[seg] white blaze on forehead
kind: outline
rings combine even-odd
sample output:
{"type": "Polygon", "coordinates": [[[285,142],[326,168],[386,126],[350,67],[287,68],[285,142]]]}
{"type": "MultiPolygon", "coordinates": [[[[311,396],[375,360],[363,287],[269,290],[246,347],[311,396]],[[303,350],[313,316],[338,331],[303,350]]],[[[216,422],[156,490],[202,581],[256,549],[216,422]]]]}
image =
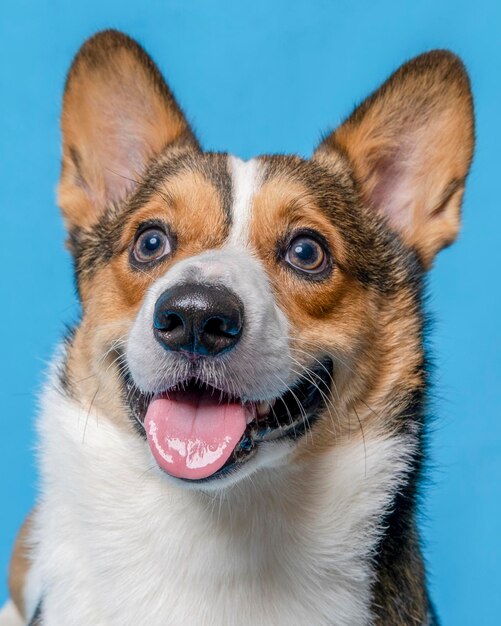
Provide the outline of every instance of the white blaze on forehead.
{"type": "Polygon", "coordinates": [[[248,245],[249,237],[249,228],[251,213],[252,198],[259,186],[260,182],[261,165],[258,160],[252,159],[248,161],[244,161],[235,156],[228,156],[228,164],[232,182],[232,225],[228,239],[228,244],[242,247],[248,245]]]}

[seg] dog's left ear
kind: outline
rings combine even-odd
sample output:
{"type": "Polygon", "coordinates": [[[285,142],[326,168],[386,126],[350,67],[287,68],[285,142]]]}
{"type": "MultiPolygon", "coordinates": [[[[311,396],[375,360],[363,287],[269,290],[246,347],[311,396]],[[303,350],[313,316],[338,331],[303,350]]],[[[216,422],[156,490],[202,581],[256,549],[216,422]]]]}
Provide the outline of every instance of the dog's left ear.
{"type": "Polygon", "coordinates": [[[338,129],[324,140],[315,152],[314,158],[327,164],[336,154],[343,153],[351,163],[364,202],[375,210],[385,215],[392,227],[400,232],[405,241],[417,250],[425,267],[429,268],[437,252],[454,241],[459,230],[461,201],[473,151],[474,139],[473,104],[468,77],[460,60],[450,52],[437,50],[422,55],[405,64],[392,75],[383,86],[362,103],[338,129]]]}

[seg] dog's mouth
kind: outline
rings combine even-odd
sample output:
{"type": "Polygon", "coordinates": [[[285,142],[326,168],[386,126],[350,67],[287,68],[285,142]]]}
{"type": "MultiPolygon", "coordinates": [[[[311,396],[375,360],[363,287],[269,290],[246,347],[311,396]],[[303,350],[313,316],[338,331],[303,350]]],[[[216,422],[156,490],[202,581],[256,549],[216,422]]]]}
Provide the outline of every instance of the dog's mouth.
{"type": "Polygon", "coordinates": [[[198,482],[216,479],[235,471],[254,456],[262,443],[287,439],[297,440],[310,428],[330,400],[330,388],[333,364],[329,357],[304,370],[305,374],[280,397],[264,402],[249,402],[196,379],[191,378],[159,394],[143,394],[134,384],[129,376],[126,381],[129,404],[135,419],[145,434],[153,455],[161,469],[171,475],[181,479],[198,482]]]}

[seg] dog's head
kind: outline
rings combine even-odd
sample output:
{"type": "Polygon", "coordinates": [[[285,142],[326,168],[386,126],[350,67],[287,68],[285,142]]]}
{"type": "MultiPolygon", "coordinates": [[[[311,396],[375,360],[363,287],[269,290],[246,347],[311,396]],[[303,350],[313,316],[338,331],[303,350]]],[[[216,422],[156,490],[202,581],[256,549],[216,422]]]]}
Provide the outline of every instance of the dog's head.
{"type": "Polygon", "coordinates": [[[188,484],[220,487],[254,473],[259,467],[303,462],[349,436],[360,436],[364,428],[384,433],[408,427],[416,416],[404,415],[424,386],[421,301],[422,277],[437,252],[455,239],[459,228],[460,206],[473,146],[472,100],[462,62],[446,51],[430,52],[406,64],[319,145],[310,161],[294,156],[263,156],[246,162],[229,155],[203,152],[157,68],[137,43],[111,30],[90,39],[78,53],[67,80],[62,121],[63,161],[59,198],[68,232],[82,306],[82,320],[69,346],[65,374],[66,387],[83,403],[91,403],[132,436],[142,436],[161,469],[188,484]]]}

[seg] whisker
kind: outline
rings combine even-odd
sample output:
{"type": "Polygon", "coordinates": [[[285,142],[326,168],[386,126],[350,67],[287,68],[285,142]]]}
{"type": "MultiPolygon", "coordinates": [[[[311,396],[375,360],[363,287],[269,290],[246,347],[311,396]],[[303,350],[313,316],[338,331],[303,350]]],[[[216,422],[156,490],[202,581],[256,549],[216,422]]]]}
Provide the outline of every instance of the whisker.
{"type": "Polygon", "coordinates": [[[95,392],[92,397],[87,413],[85,421],[84,428],[82,436],[82,444],[86,443],[85,442],[85,438],[88,422],[92,408],[93,405],[99,391],[100,387],[99,384],[95,392]]]}
{"type": "MultiPolygon", "coordinates": [[[[284,385],[291,394],[295,400],[297,404],[307,428],[307,431],[309,431],[313,443],[313,436],[310,423],[308,417],[304,408],[301,402],[295,393],[290,385],[288,385],[275,373],[276,378],[284,385]]],[[[294,431],[295,433],[295,428],[294,431]]]]}
{"type": "MultiPolygon", "coordinates": [[[[356,374],[356,371],[343,359],[339,355],[329,352],[329,356],[340,363],[352,374],[356,374]]],[[[325,351],[325,346],[319,343],[312,340],[306,340],[302,338],[295,338],[296,341],[300,341],[304,344],[313,346],[322,350],[325,351]]],[[[360,402],[378,418],[381,418],[380,414],[371,406],[360,397],[360,402]]],[[[337,388],[336,391],[337,394],[337,388]]]]}
{"type": "Polygon", "coordinates": [[[334,410],[337,419],[340,420],[340,417],[336,407],[329,396],[321,389],[318,383],[313,380],[312,376],[315,376],[320,382],[325,384],[323,380],[312,370],[303,365],[294,359],[298,366],[303,368],[304,373],[298,372],[296,370],[292,370],[301,377],[311,383],[319,392],[324,400],[330,418],[333,426],[334,432],[335,434],[335,428],[334,417],[331,412],[329,405],[334,410]]]}
{"type": "Polygon", "coordinates": [[[364,476],[367,477],[367,452],[365,436],[363,426],[357,411],[355,407],[353,407],[358,421],[362,436],[363,443],[364,449],[364,476]]]}

